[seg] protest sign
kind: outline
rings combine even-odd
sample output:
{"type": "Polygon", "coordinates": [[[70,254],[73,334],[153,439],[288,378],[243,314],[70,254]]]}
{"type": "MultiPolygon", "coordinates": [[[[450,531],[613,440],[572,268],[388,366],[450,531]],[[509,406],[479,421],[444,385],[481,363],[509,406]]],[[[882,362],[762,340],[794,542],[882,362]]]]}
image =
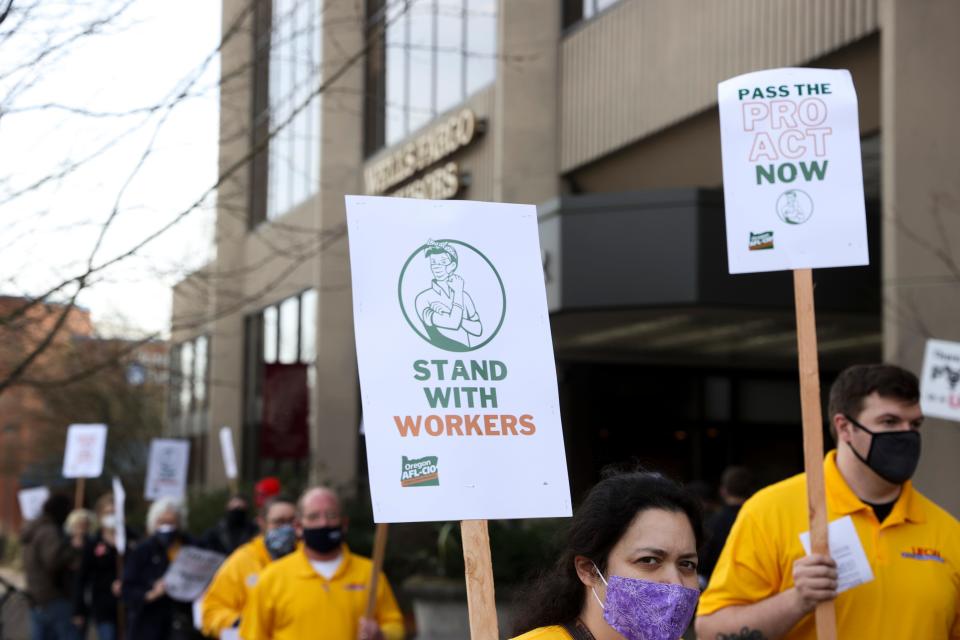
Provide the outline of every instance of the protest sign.
{"type": "Polygon", "coordinates": [[[201,595],[213,577],[216,571],[225,558],[223,554],[191,546],[185,546],[180,549],[176,557],[163,577],[166,593],[170,598],[182,602],[193,602],[201,595]]]}
{"type": "Polygon", "coordinates": [[[385,545],[386,522],[461,520],[471,634],[475,640],[498,637],[487,519],[570,516],[571,508],[548,312],[543,278],[536,209],[527,205],[347,196],[347,207],[357,351],[374,518],[385,545]]]}
{"type": "MultiPolygon", "coordinates": [[[[820,386],[812,274],[812,268],[865,265],[869,263],[856,94],[849,71],[808,68],[789,68],[758,71],[731,78],[717,85],[721,133],[728,267],[731,274],[793,269],[797,329],[804,458],[810,513],[810,547],[815,554],[828,554],[830,550],[825,493],[820,386]]],[[[836,639],[835,609],[832,601],[820,603],[816,609],[816,629],[820,640],[836,639]]]]}
{"type": "Polygon", "coordinates": [[[173,439],[152,439],[150,447],[145,487],[145,497],[150,500],[155,500],[161,497],[184,498],[186,490],[190,445],[188,441],[173,439]]]}
{"type": "Polygon", "coordinates": [[[125,553],[126,545],[125,510],[125,501],[126,495],[122,483],[118,477],[113,477],[112,482],[112,488],[114,504],[115,532],[116,549],[121,556],[125,553]]]}
{"type": "Polygon", "coordinates": [[[358,361],[374,514],[376,522],[394,522],[570,516],[571,507],[556,383],[555,366],[540,255],[536,209],[526,205],[347,196],[347,206],[358,361]]]}
{"type": "Polygon", "coordinates": [[[238,472],[231,428],[227,426],[223,426],[220,431],[219,436],[222,456],[224,465],[225,473],[228,479],[235,480],[238,476],[238,472]]]}
{"type": "Polygon", "coordinates": [[[18,493],[18,499],[21,515],[24,521],[29,521],[33,520],[41,515],[43,507],[50,495],[48,487],[36,487],[20,490],[18,493]]]}
{"type": "Polygon", "coordinates": [[[941,340],[929,339],[926,344],[921,383],[921,407],[925,416],[936,417],[954,421],[960,421],[960,343],[941,340]]]}
{"type": "Polygon", "coordinates": [[[849,71],[809,68],[787,68],[758,71],[726,80],[718,86],[729,273],[739,273],[862,265],[869,264],[856,92],[849,71]]]}
{"type": "Polygon", "coordinates": [[[100,476],[103,470],[104,454],[107,437],[107,426],[103,424],[73,424],[68,428],[62,473],[65,478],[95,478],[100,476]]]}

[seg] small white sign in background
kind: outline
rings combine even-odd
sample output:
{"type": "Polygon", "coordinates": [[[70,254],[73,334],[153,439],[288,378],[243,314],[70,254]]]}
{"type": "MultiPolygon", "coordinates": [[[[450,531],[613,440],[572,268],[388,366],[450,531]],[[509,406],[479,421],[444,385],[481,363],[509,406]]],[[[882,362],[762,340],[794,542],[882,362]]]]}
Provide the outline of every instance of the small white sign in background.
{"type": "Polygon", "coordinates": [[[236,459],[232,436],[232,430],[227,426],[223,426],[220,431],[219,435],[222,455],[226,476],[230,479],[236,479],[238,476],[238,472],[236,459]]]}
{"type": "Polygon", "coordinates": [[[727,242],[730,274],[861,265],[869,264],[856,92],[849,71],[808,68],[784,68],[753,72],[723,81],[718,87],[727,242]]]}
{"type": "Polygon", "coordinates": [[[107,436],[107,426],[103,424],[71,424],[68,429],[62,474],[66,478],[96,478],[102,474],[107,436]]]}
{"type": "Polygon", "coordinates": [[[118,477],[113,477],[112,482],[112,488],[114,504],[115,530],[115,538],[117,551],[121,555],[125,554],[126,546],[125,507],[126,494],[121,481],[118,477]]]}
{"type": "Polygon", "coordinates": [[[30,521],[35,519],[41,515],[43,507],[50,495],[48,487],[36,487],[34,488],[24,489],[18,492],[18,500],[22,518],[26,521],[30,521]]]}
{"type": "Polygon", "coordinates": [[[152,439],[150,447],[145,488],[145,496],[149,501],[164,497],[184,498],[186,491],[190,445],[188,441],[173,439],[152,439]]]}
{"type": "Polygon", "coordinates": [[[960,343],[941,340],[929,339],[926,345],[921,384],[921,407],[925,415],[960,422],[960,343]]]}
{"type": "Polygon", "coordinates": [[[181,548],[176,557],[163,577],[166,592],[169,597],[180,602],[192,602],[199,598],[221,564],[225,558],[223,554],[191,546],[186,546],[181,548]]]}
{"type": "Polygon", "coordinates": [[[347,208],[357,349],[374,516],[377,522],[430,521],[570,516],[571,508],[551,336],[540,254],[536,208],[528,205],[347,196],[347,208]]]}

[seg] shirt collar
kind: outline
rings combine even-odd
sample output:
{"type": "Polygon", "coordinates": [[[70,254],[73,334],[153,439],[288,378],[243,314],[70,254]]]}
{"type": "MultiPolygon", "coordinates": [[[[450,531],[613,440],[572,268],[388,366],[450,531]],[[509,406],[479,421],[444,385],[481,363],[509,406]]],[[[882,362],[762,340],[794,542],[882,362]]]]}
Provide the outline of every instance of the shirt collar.
{"type": "MultiPolygon", "coordinates": [[[[307,555],[304,547],[301,544],[295,552],[297,554],[299,565],[298,574],[304,578],[314,578],[323,579],[313,567],[307,555]]],[[[330,579],[331,581],[341,576],[347,569],[352,555],[347,545],[345,543],[341,545],[342,561],[333,575],[330,579]]]]}
{"type": "MultiPolygon", "coordinates": [[[[836,450],[832,450],[826,456],[824,462],[824,471],[828,510],[841,517],[858,511],[872,508],[858,497],[851,489],[842,475],[836,463],[836,450]]],[[[907,480],[904,484],[891,512],[884,521],[883,526],[891,526],[908,521],[917,523],[924,522],[926,518],[911,481],[907,480]]]]}
{"type": "Polygon", "coordinates": [[[433,280],[431,285],[433,290],[438,293],[442,295],[446,298],[449,298],[450,296],[447,290],[440,286],[440,284],[435,280],[433,280]]]}

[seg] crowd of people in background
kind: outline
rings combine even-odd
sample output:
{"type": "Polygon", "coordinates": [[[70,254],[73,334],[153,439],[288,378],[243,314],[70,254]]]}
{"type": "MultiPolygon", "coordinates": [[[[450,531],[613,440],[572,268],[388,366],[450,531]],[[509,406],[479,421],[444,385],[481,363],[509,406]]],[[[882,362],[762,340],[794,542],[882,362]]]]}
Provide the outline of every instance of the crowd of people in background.
{"type": "MultiPolygon", "coordinates": [[[[850,516],[875,574],[871,581],[844,592],[834,558],[804,552],[799,535],[808,529],[805,476],[801,474],[757,491],[755,478],[747,467],[730,467],[721,474],[718,506],[705,505],[705,495],[654,472],[632,469],[608,472],[579,505],[556,563],[516,598],[515,634],[524,640],[677,640],[690,632],[695,614],[699,638],[815,638],[812,613],[819,603],[835,601],[839,636],[960,640],[960,523],[913,488],[910,478],[919,463],[921,414],[916,376],[896,366],[867,365],[844,370],[831,389],[828,421],[837,448],[823,460],[829,520],[850,516]]],[[[100,640],[190,640],[207,637],[281,640],[320,637],[335,640],[402,640],[407,629],[387,577],[380,574],[372,615],[367,614],[372,561],[351,551],[343,539],[349,525],[337,493],[326,487],[311,487],[296,500],[281,494],[279,483],[271,478],[257,485],[254,520],[244,497],[230,497],[224,517],[198,540],[187,534],[185,505],[170,498],[151,503],[142,537],[127,529],[128,551],[122,562],[116,548],[117,522],[112,495],[101,496],[93,512],[75,509],[64,495],[53,495],[23,533],[23,563],[31,607],[34,640],[83,640],[92,628],[100,640]],[[206,547],[227,555],[195,609],[169,596],[163,576],[180,551],[189,546],[206,547]]]]}

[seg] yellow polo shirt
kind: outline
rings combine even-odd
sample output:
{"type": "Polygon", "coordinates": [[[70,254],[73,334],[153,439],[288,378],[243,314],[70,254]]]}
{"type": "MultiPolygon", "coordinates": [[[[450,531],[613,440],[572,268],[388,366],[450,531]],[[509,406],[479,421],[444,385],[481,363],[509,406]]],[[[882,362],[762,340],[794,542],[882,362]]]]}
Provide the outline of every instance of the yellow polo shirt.
{"type": "Polygon", "coordinates": [[[512,639],[514,640],[572,640],[570,634],[561,626],[550,626],[546,627],[542,627],[532,630],[512,639]]]}
{"type": "MultiPolygon", "coordinates": [[[[260,575],[241,623],[240,634],[244,640],[301,640],[307,638],[322,638],[326,640],[357,640],[360,619],[365,613],[372,568],[371,559],[352,554],[345,544],[342,548],[343,561],[329,581],[316,572],[302,548],[269,565],[260,575]]],[[[385,575],[381,572],[378,582],[374,616],[387,640],[401,640],[404,635],[403,618],[385,575]]]]}
{"type": "MultiPolygon", "coordinates": [[[[873,571],[874,580],[841,593],[835,601],[838,630],[840,638],[879,638],[895,640],[960,640],[960,522],[917,491],[908,480],[884,524],[879,523],[872,508],[860,500],[847,485],[836,464],[836,451],[829,452],[824,462],[828,517],[830,521],[850,515],[873,571]]],[[[798,534],[809,530],[805,474],[801,474],[761,490],[743,505],[700,602],[697,615],[708,615],[725,607],[756,603],[793,587],[792,564],[804,555],[798,534]]],[[[806,616],[785,636],[786,640],[816,639],[813,614],[806,616]]]]}
{"type": "Polygon", "coordinates": [[[202,601],[202,629],[205,634],[217,638],[222,630],[231,628],[240,619],[248,598],[249,591],[257,582],[259,573],[272,561],[266,547],[262,534],[240,547],[225,560],[215,575],[202,601]]]}

